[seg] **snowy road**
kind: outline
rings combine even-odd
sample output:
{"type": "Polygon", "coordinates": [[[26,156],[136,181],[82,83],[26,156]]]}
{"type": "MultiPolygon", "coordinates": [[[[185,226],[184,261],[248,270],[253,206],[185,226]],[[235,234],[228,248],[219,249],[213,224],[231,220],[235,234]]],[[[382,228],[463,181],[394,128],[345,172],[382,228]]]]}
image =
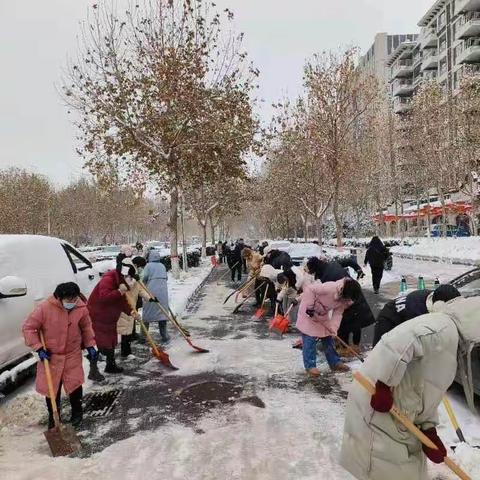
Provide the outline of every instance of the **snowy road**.
{"type": "MultiPolygon", "coordinates": [[[[281,340],[269,338],[266,324],[251,322],[252,305],[236,316],[232,314],[233,300],[222,306],[223,300],[231,290],[226,282],[217,283],[213,276],[184,316],[184,323],[191,331],[195,343],[211,350],[208,354],[195,354],[181,338],[176,337],[168,351],[172,361],[181,370],[168,372],[155,360],[151,360],[145,346],[134,345],[138,358],[117,381],[101,388],[122,390],[117,405],[109,416],[97,418],[87,417],[80,433],[84,447],[82,458],[51,458],[42,433],[46,426],[38,423],[45,420],[43,400],[33,393],[12,399],[0,435],[0,471],[6,480],[74,480],[92,476],[106,480],[154,479],[193,480],[236,480],[311,479],[348,480],[353,478],[337,465],[343,425],[343,413],[350,375],[331,375],[321,353],[319,358],[322,377],[314,380],[306,379],[300,352],[291,348],[292,334],[281,340]]],[[[380,307],[389,294],[398,291],[398,277],[405,271],[419,267],[419,262],[397,261],[390,280],[395,282],[385,286],[385,295],[366,294],[380,307]]],[[[457,272],[456,266],[426,265],[421,273],[427,278],[455,276],[466,268],[457,272]]],[[[457,395],[454,406],[461,407],[461,420],[466,426],[467,435],[480,436],[480,423],[468,413],[457,395]]],[[[454,439],[442,413],[443,433],[454,439]]],[[[440,478],[454,478],[443,474],[440,478]]]]}

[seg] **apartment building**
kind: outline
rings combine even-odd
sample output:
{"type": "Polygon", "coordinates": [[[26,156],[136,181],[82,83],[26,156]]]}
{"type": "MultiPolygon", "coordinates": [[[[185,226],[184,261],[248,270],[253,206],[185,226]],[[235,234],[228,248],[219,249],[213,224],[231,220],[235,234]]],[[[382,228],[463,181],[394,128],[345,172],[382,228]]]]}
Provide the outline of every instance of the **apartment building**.
{"type": "Polygon", "coordinates": [[[390,74],[387,65],[387,60],[394,50],[402,43],[416,40],[418,35],[416,34],[401,34],[391,35],[383,32],[376,34],[373,43],[365,55],[360,58],[359,64],[359,68],[373,75],[383,84],[388,91],[389,88],[390,74]]]}
{"type": "Polygon", "coordinates": [[[480,0],[437,0],[419,21],[420,33],[415,41],[409,41],[399,45],[388,57],[386,63],[388,72],[394,112],[400,114],[408,112],[415,89],[425,80],[435,80],[440,84],[445,94],[455,94],[459,87],[463,75],[468,72],[480,70],[480,0]]]}

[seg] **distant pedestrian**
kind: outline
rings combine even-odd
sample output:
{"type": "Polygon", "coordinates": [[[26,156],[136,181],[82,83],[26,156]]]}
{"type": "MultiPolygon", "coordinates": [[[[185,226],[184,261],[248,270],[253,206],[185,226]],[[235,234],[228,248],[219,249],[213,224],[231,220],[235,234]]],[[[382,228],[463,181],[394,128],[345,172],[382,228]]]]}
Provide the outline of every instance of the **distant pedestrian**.
{"type": "Polygon", "coordinates": [[[83,418],[82,398],[83,394],[84,373],[82,363],[82,348],[86,349],[90,357],[96,360],[98,356],[94,333],[86,304],[82,299],[78,285],[72,282],[58,284],[53,294],[38,305],[25,321],[22,329],[26,345],[36,351],[40,360],[37,366],[36,381],[36,391],[46,397],[46,402],[49,415],[48,424],[49,429],[55,427],[54,422],[52,405],[48,390],[44,361],[49,360],[54,392],[56,392],[56,403],[60,411],[61,405],[61,392],[62,386],[70,401],[71,407],[71,422],[73,426],[78,426],[83,418]],[[41,344],[40,333],[42,331],[45,342],[45,347],[41,344]]]}
{"type": "Polygon", "coordinates": [[[383,275],[384,268],[384,264],[390,253],[378,236],[374,236],[371,240],[365,255],[364,265],[369,264],[372,272],[372,282],[375,295],[379,293],[380,286],[383,275]]]}
{"type": "Polygon", "coordinates": [[[223,248],[223,244],[220,240],[217,245],[217,253],[219,257],[219,261],[220,263],[224,263],[225,259],[223,248]]]}
{"type": "Polygon", "coordinates": [[[345,372],[350,368],[341,361],[334,348],[334,341],[332,337],[336,335],[341,322],[343,313],[357,301],[361,294],[361,288],[357,281],[350,278],[345,278],[334,282],[322,283],[316,282],[307,287],[302,295],[296,325],[298,330],[302,333],[303,349],[302,348],[304,367],[309,375],[315,377],[321,375],[316,366],[316,349],[317,341],[319,338],[323,346],[327,361],[332,371],[345,372]]]}
{"type": "MultiPolygon", "coordinates": [[[[156,250],[151,250],[148,263],[143,271],[143,282],[149,291],[167,312],[169,308],[168,287],[168,278],[167,271],[161,260],[160,252],[156,250]]],[[[158,322],[159,330],[162,342],[166,343],[170,340],[167,331],[167,317],[155,303],[150,301],[144,305],[142,319],[148,329],[151,322],[158,322]]]]}
{"type": "Polygon", "coordinates": [[[229,266],[231,271],[231,278],[233,283],[235,280],[235,276],[237,277],[237,281],[240,282],[242,275],[242,269],[243,261],[242,256],[243,244],[239,240],[234,246],[230,248],[229,262],[229,266]]]}

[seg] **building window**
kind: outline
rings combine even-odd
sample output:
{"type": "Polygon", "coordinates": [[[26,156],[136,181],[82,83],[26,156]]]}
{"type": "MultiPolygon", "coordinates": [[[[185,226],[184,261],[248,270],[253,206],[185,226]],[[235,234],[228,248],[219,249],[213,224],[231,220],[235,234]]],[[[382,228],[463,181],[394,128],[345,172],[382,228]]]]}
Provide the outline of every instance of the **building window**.
{"type": "Polygon", "coordinates": [[[444,27],[446,23],[446,13],[444,10],[438,17],[437,28],[440,29],[444,27]]]}

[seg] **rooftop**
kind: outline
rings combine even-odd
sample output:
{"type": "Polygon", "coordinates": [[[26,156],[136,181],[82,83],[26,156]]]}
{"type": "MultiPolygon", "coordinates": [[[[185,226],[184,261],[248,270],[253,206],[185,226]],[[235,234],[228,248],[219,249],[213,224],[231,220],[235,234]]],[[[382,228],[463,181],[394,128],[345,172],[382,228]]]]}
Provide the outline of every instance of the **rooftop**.
{"type": "Polygon", "coordinates": [[[436,0],[434,4],[432,6],[424,15],[418,23],[418,26],[422,27],[424,26],[428,26],[430,23],[446,5],[446,0],[436,0]]]}

